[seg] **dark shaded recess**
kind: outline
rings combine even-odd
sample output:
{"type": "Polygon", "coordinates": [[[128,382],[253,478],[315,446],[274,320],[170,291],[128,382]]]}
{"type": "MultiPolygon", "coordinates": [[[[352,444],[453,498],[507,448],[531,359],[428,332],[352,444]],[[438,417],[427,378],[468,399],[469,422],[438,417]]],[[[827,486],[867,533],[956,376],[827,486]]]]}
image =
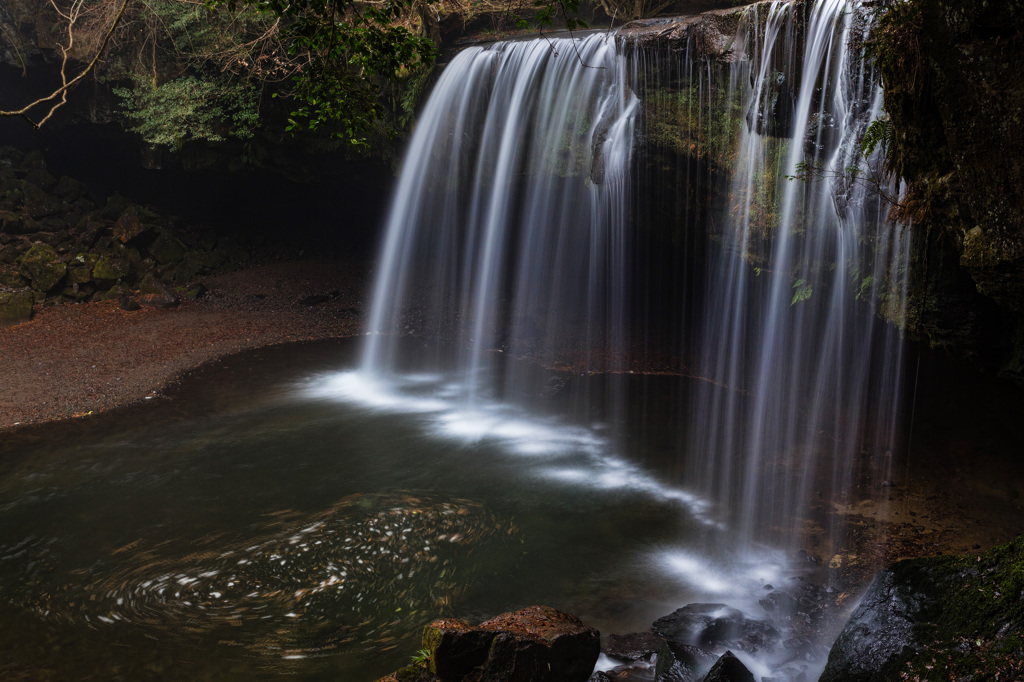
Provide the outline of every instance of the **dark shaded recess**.
{"type": "MultiPolygon", "coordinates": [[[[264,167],[233,170],[245,149],[245,141],[231,140],[201,149],[203,161],[212,162],[211,168],[191,169],[184,167],[181,155],[165,151],[153,153],[135,134],[125,131],[119,122],[93,123],[113,116],[109,95],[99,96],[93,91],[104,87],[88,81],[70,93],[68,104],[38,131],[22,118],[0,118],[0,145],[12,145],[22,149],[41,148],[49,170],[56,178],[66,174],[87,184],[99,202],[117,192],[135,202],[155,208],[159,213],[180,218],[183,222],[246,237],[252,244],[295,250],[339,251],[373,257],[394,180],[394,172],[380,161],[346,159],[343,152],[305,153],[301,140],[284,135],[274,158],[288,158],[287,166],[270,162],[264,167]],[[300,170],[304,181],[295,180],[300,170]]],[[[49,92],[50,78],[46,65],[31,65],[27,79],[18,69],[0,65],[0,107],[13,108],[49,92]]],[[[258,144],[274,144],[262,139],[258,144]]]]}

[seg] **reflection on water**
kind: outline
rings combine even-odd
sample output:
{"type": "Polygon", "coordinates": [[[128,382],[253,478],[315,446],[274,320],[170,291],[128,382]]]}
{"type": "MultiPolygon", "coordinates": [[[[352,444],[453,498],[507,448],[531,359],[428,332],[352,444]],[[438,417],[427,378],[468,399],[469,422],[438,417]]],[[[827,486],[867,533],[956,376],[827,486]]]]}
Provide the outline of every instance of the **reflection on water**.
{"type": "Polygon", "coordinates": [[[326,399],[324,377],[342,377],[351,344],[303,344],[242,354],[195,374],[169,399],[80,421],[19,431],[0,441],[0,646],[8,655],[0,666],[2,679],[162,678],[243,679],[271,674],[313,679],[370,680],[400,666],[419,648],[419,628],[434,617],[453,616],[478,620],[538,602],[573,613],[606,633],[636,631],[683,604],[713,598],[744,609],[765,585],[793,574],[783,561],[770,553],[743,561],[728,554],[728,531],[708,522],[700,501],[666,483],[663,464],[620,453],[615,429],[553,417],[538,420],[497,402],[473,414],[443,400],[443,383],[427,377],[409,392],[436,402],[418,411],[326,399]]]}

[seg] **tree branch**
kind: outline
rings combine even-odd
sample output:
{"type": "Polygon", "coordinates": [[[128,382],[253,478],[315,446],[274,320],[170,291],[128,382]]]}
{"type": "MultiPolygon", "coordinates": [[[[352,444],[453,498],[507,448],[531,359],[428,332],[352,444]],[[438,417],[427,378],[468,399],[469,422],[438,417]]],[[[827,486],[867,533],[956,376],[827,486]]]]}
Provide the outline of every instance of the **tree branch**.
{"type": "Polygon", "coordinates": [[[93,58],[78,75],[69,81],[67,77],[67,65],[71,49],[74,43],[74,25],[77,20],[81,6],[80,0],[75,2],[66,15],[56,7],[55,0],[50,0],[59,15],[68,20],[68,40],[66,46],[61,46],[62,54],[61,75],[62,85],[49,95],[41,98],[17,110],[0,110],[0,117],[22,117],[37,129],[47,122],[59,108],[67,102],[67,92],[83,79],[95,68],[122,18],[131,0],[124,0],[93,58]],[[37,122],[29,116],[29,112],[38,106],[55,100],[59,97],[59,101],[51,105],[46,115],[37,122]]]}

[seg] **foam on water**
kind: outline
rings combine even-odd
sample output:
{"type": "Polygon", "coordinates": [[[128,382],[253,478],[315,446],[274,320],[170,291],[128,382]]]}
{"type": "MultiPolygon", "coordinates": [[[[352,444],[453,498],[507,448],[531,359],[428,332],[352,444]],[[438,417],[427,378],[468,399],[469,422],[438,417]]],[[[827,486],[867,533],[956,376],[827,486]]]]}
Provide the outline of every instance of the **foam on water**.
{"type": "Polygon", "coordinates": [[[439,374],[391,375],[386,378],[361,370],[316,376],[299,390],[299,395],[305,399],[337,401],[378,414],[406,414],[416,418],[426,437],[454,440],[465,446],[484,444],[510,456],[528,458],[532,463],[523,468],[542,479],[604,491],[617,491],[644,494],[661,501],[680,505],[699,523],[724,529],[723,525],[709,517],[709,503],[691,492],[668,485],[617,453],[609,436],[604,434],[600,424],[584,427],[571,424],[557,418],[538,416],[512,404],[486,401],[478,397],[468,404],[458,384],[439,374]]]}

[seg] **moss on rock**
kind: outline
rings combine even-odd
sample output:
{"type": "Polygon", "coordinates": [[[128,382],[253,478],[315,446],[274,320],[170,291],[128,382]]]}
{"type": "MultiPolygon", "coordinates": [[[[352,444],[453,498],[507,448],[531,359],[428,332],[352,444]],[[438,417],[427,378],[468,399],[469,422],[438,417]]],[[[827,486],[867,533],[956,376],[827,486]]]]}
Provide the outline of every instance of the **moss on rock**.
{"type": "Polygon", "coordinates": [[[940,556],[899,562],[878,574],[859,606],[834,644],[825,670],[820,678],[822,682],[954,679],[958,680],[1021,679],[1024,674],[1024,537],[979,555],[959,557],[940,556]]]}

